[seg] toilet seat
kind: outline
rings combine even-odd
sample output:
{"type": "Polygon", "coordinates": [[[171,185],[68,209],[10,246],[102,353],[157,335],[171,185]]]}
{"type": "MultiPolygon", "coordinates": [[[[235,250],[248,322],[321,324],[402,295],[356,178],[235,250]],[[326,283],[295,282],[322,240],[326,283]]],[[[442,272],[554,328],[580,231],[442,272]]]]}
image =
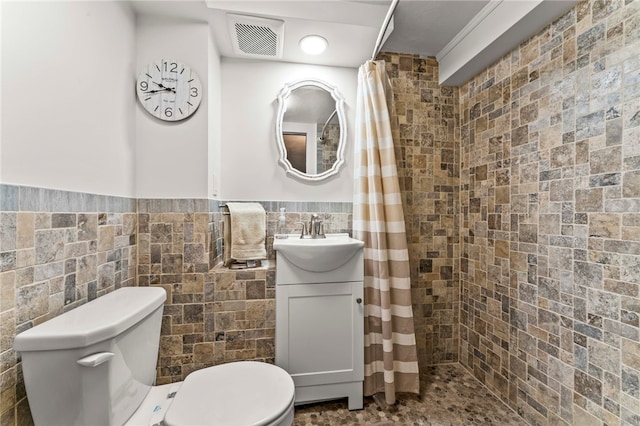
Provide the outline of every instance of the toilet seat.
{"type": "Polygon", "coordinates": [[[259,426],[273,424],[286,417],[293,408],[295,388],[292,378],[286,371],[274,365],[261,362],[241,361],[211,367],[195,371],[188,375],[167,411],[164,420],[165,426],[195,426],[212,425],[230,426],[234,425],[259,426]]]}

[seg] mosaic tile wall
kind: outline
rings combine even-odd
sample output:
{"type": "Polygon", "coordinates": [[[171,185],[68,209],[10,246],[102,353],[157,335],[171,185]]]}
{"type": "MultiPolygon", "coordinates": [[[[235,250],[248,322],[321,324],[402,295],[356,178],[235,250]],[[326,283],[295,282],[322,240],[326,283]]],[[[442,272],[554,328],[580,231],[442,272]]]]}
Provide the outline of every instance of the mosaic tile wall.
{"type": "Polygon", "coordinates": [[[140,199],[138,203],[138,281],[140,286],[161,286],[167,291],[167,301],[164,308],[158,365],[157,380],[159,384],[180,380],[212,357],[212,353],[204,355],[203,350],[207,341],[203,339],[204,334],[205,280],[210,268],[210,254],[213,247],[209,231],[210,223],[209,200],[203,199],[152,200],[140,199]]]}
{"type": "Polygon", "coordinates": [[[327,232],[351,232],[351,203],[262,202],[268,213],[267,249],[271,262],[261,268],[235,271],[219,267],[222,250],[220,201],[184,199],[138,200],[45,189],[0,185],[0,425],[27,425],[32,423],[22,377],[21,366],[12,347],[16,333],[122,286],[141,285],[163,286],[168,294],[163,320],[157,379],[159,384],[182,380],[191,371],[212,365],[237,360],[258,360],[273,362],[275,341],[275,277],[272,244],[280,207],[286,207],[287,231],[298,232],[300,220],[308,221],[314,211],[326,222],[327,232]]]}
{"type": "Polygon", "coordinates": [[[120,287],[136,285],[136,226],[137,222],[135,200],[124,198],[6,185],[0,186],[0,425],[27,425],[32,423],[19,360],[12,348],[14,336],[18,333],[120,287]]]}
{"type": "Polygon", "coordinates": [[[220,363],[242,360],[274,361],[275,339],[275,254],[272,248],[273,236],[276,231],[280,207],[286,207],[287,232],[298,232],[298,221],[309,221],[312,213],[318,213],[326,223],[327,232],[351,232],[351,203],[317,203],[261,202],[267,212],[267,250],[269,261],[263,267],[249,270],[231,270],[219,265],[223,248],[222,235],[222,202],[215,200],[139,200],[139,254],[138,275],[139,285],[162,286],[167,291],[168,301],[165,305],[160,345],[157,380],[161,384],[183,380],[192,371],[220,363]]]}
{"type": "Polygon", "coordinates": [[[640,1],[584,1],[460,88],[462,157],[461,162],[462,245],[461,264],[462,298],[461,321],[461,363],[531,424],[640,425],[640,1]]]}
{"type": "Polygon", "coordinates": [[[438,363],[458,361],[459,336],[458,332],[459,294],[458,258],[459,254],[459,205],[458,194],[459,190],[458,89],[454,87],[440,86],[438,82],[438,64],[434,58],[422,59],[416,56],[388,53],[383,53],[379,57],[387,62],[388,71],[394,92],[394,105],[399,126],[394,137],[396,144],[396,159],[403,200],[410,261],[413,305],[418,353],[421,368],[438,363]]]}

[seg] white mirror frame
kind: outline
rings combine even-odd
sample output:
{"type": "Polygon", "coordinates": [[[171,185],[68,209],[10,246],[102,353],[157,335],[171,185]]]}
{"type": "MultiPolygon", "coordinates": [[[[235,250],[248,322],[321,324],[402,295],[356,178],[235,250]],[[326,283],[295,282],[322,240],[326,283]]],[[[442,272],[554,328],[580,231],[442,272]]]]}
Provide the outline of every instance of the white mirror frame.
{"type": "Polygon", "coordinates": [[[278,95],[278,108],[276,120],[276,140],[279,152],[279,163],[284,168],[286,173],[300,179],[311,182],[318,182],[328,178],[338,173],[340,168],[344,163],[344,153],[347,137],[347,132],[346,117],[344,109],[344,100],[337,88],[317,79],[307,79],[285,84],[283,88],[278,95]],[[337,149],[336,160],[331,169],[321,173],[312,175],[304,173],[294,168],[287,158],[287,153],[283,135],[283,121],[286,110],[286,100],[290,95],[292,91],[302,86],[316,86],[328,92],[335,101],[337,114],[340,127],[340,137],[337,149]]]}

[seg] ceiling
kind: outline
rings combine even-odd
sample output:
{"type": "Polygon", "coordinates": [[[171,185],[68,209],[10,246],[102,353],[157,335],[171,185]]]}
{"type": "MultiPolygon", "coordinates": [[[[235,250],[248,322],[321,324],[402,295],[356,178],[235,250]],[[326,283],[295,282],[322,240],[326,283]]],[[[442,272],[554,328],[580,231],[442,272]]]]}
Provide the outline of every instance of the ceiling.
{"type": "Polygon", "coordinates": [[[488,0],[461,0],[439,1],[400,0],[394,14],[394,29],[383,46],[383,50],[399,53],[407,53],[418,54],[422,56],[436,56],[489,2],[488,0]]]}
{"type": "Polygon", "coordinates": [[[278,60],[288,62],[316,64],[332,66],[359,67],[370,56],[382,21],[387,10],[386,5],[343,1],[326,1],[308,0],[286,1],[239,1],[207,0],[210,11],[209,22],[221,55],[225,57],[278,60]],[[230,14],[258,17],[284,21],[283,47],[282,58],[259,58],[233,51],[233,33],[228,22],[230,14]],[[328,40],[329,48],[321,55],[307,55],[300,50],[298,43],[303,36],[312,34],[320,35],[328,40]]]}
{"type": "MultiPolygon", "coordinates": [[[[334,66],[356,67],[371,58],[379,32],[392,0],[184,0],[168,1],[138,0],[131,2],[136,13],[208,22],[222,56],[232,58],[263,59],[334,66]],[[282,56],[275,58],[254,57],[233,49],[234,30],[230,30],[229,14],[242,15],[284,21],[282,56]],[[315,56],[306,55],[299,50],[299,39],[308,34],[319,34],[329,41],[329,47],[325,53],[315,56]]],[[[423,56],[435,56],[439,59],[460,44],[463,36],[471,34],[471,43],[475,43],[474,37],[491,31],[496,24],[483,30],[478,23],[500,5],[507,10],[531,3],[528,22],[516,20],[505,27],[503,40],[498,47],[483,46],[462,64],[474,62],[474,69],[464,73],[473,75],[556,17],[573,4],[574,0],[400,0],[382,46],[382,51],[416,54],[423,56]],[[549,11],[542,13],[530,13],[543,9],[543,3],[549,11]]]]}
{"type": "MultiPolygon", "coordinates": [[[[212,0],[202,1],[159,1],[140,0],[132,2],[136,12],[141,14],[171,16],[182,19],[199,20],[208,19],[217,35],[220,50],[226,57],[243,57],[232,52],[225,15],[231,13],[280,19],[285,20],[285,51],[283,60],[287,61],[338,66],[356,67],[371,57],[379,33],[390,4],[391,0],[245,0],[212,0]],[[329,49],[324,56],[311,56],[300,53],[297,44],[301,36],[312,33],[321,35],[329,40],[329,49]]],[[[434,56],[487,4],[489,0],[399,0],[391,27],[392,31],[383,45],[383,50],[401,53],[413,53],[425,56],[434,56]]]]}

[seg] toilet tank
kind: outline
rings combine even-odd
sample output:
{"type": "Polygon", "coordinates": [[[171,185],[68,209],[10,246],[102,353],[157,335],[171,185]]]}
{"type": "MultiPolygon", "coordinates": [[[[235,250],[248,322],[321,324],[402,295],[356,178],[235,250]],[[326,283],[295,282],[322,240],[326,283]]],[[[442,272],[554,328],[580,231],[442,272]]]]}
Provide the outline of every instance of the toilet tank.
{"type": "Polygon", "coordinates": [[[155,378],[163,304],[166,299],[165,289],[150,287],[128,287],[119,289],[25,331],[15,337],[14,348],[21,355],[27,395],[35,425],[122,425],[133,414],[152,386],[155,378]]]}

